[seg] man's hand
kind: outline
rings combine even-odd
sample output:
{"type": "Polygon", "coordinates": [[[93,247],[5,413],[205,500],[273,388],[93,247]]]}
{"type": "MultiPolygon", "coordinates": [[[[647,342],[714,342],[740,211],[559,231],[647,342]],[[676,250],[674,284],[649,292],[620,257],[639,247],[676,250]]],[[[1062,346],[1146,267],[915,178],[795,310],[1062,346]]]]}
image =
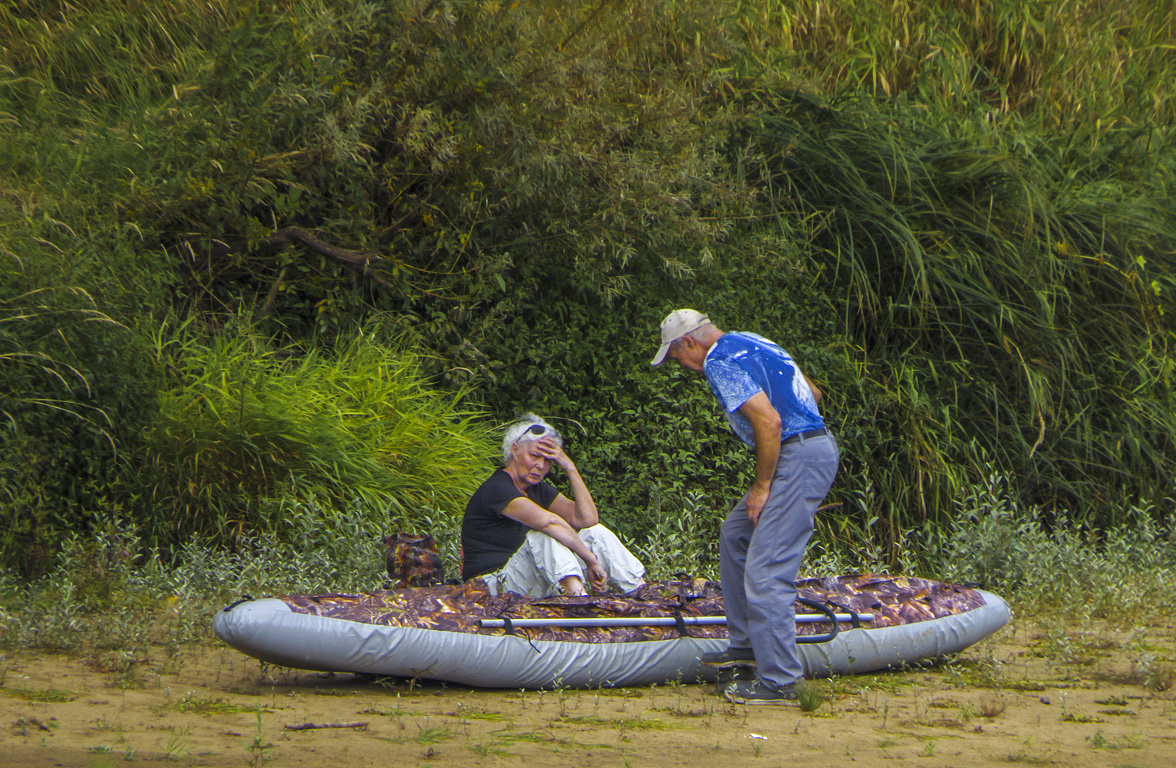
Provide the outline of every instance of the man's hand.
{"type": "Polygon", "coordinates": [[[757,483],[753,485],[747,495],[746,500],[747,517],[754,526],[758,523],[758,519],[768,499],[770,492],[770,486],[764,487],[757,483]]]}

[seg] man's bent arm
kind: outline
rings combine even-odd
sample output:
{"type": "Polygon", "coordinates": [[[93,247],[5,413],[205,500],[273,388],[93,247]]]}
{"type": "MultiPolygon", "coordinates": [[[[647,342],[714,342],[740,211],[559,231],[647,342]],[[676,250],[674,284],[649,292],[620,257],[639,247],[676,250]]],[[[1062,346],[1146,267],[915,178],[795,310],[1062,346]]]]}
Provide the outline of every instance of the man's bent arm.
{"type": "Polygon", "coordinates": [[[747,400],[738,410],[747,417],[752,426],[755,444],[756,464],[755,478],[752,487],[747,496],[747,513],[750,520],[755,524],[767,500],[779,458],[782,423],[779,415],[764,392],[760,391],[747,400]]]}

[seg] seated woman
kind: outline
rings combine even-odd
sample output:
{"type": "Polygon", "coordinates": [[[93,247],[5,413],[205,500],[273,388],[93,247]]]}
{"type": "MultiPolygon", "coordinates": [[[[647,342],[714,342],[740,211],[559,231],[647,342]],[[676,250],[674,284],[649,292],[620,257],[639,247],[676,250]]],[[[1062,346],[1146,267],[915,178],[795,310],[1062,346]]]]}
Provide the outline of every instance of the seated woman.
{"type": "Polygon", "coordinates": [[[462,525],[463,579],[482,577],[494,594],[510,592],[541,598],[562,592],[568,595],[586,595],[585,580],[604,586],[608,582],[627,594],[644,584],[644,567],[599,520],[596,506],[574,463],[564,451],[561,434],[540,418],[529,413],[507,428],[502,445],[504,466],[481,485],[467,504],[462,525]],[[569,499],[544,479],[554,462],[566,472],[573,499],[569,499]]]}

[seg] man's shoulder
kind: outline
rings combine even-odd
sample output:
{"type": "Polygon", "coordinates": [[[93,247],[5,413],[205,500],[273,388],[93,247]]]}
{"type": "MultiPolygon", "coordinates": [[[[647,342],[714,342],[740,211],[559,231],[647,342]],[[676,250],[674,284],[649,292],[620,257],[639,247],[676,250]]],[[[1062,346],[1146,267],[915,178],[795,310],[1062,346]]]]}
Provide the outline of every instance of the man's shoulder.
{"type": "Polygon", "coordinates": [[[713,346],[707,359],[735,359],[744,355],[769,350],[779,350],[778,345],[766,338],[754,333],[737,331],[724,333],[713,346]]]}

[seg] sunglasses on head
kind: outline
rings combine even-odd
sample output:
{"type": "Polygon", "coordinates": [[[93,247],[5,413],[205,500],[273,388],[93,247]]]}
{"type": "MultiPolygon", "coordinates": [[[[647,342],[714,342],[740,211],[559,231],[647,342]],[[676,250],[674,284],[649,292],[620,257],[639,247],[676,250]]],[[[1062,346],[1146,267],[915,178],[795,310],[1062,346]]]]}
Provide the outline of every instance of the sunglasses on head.
{"type": "Polygon", "coordinates": [[[558,441],[563,439],[555,429],[541,424],[533,424],[524,431],[523,435],[537,435],[542,436],[546,435],[558,441]]]}

